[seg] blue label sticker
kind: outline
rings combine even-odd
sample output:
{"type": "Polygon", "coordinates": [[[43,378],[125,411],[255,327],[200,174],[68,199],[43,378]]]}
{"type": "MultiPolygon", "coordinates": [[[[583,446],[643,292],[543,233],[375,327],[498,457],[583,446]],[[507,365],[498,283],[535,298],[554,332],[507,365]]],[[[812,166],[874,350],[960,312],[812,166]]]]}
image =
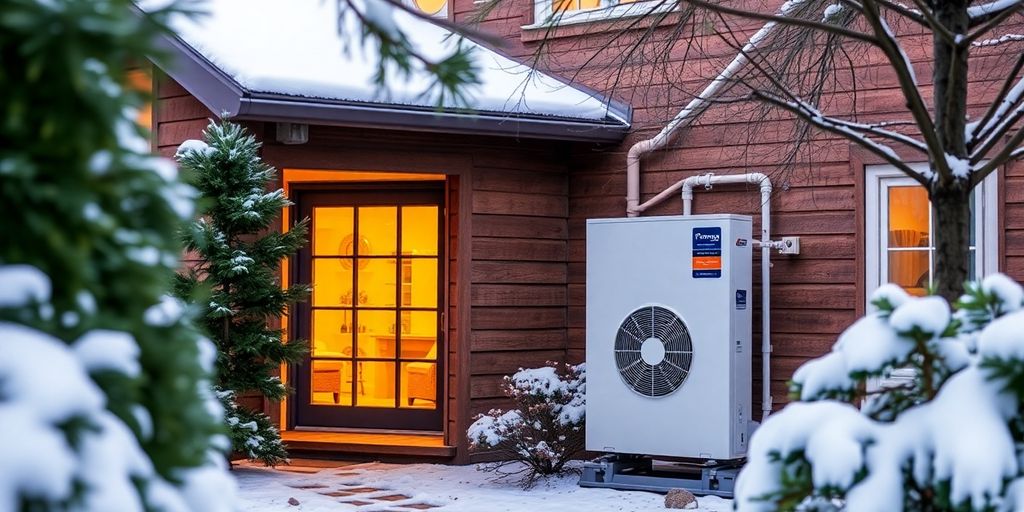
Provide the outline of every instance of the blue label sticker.
{"type": "Polygon", "coordinates": [[[747,290],[737,290],[735,300],[735,306],[737,310],[745,310],[747,306],[747,290]]]}
{"type": "Polygon", "coordinates": [[[720,278],[722,273],[722,236],[720,227],[699,227],[693,229],[692,242],[692,256],[691,261],[693,278],[720,278]]]}

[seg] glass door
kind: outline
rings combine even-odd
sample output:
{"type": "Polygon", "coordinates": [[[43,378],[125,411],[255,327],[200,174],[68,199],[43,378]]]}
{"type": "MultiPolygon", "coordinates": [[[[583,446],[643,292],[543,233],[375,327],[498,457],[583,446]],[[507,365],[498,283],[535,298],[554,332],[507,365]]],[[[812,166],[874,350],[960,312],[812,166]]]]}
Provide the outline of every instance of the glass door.
{"type": "Polygon", "coordinates": [[[310,353],[306,361],[296,367],[295,425],[306,426],[422,430],[442,430],[442,347],[443,267],[443,193],[441,189],[424,191],[421,182],[416,190],[321,192],[303,192],[298,195],[300,215],[311,219],[309,246],[299,253],[298,282],[312,283],[313,291],[309,302],[297,308],[298,335],[310,342],[310,353]]]}

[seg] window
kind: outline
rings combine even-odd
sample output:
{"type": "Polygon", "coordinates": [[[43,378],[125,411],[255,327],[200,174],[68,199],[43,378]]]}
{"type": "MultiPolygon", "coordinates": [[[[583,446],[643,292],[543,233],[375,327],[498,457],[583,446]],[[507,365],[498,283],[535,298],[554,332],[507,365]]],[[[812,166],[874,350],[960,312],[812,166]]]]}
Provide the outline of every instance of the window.
{"type": "Polygon", "coordinates": [[[447,10],[447,0],[406,0],[406,5],[416,9],[428,15],[441,18],[447,18],[448,13],[447,10]]]}
{"type": "MultiPolygon", "coordinates": [[[[148,100],[152,98],[153,90],[153,82],[150,68],[136,68],[128,71],[126,75],[128,84],[128,87],[144,95],[148,100]]],[[[151,132],[153,128],[153,107],[151,102],[148,101],[140,107],[136,120],[140,126],[144,127],[147,131],[151,132]]]]}
{"type": "MultiPolygon", "coordinates": [[[[869,302],[873,291],[882,284],[891,282],[899,285],[913,295],[924,295],[934,279],[934,221],[926,190],[915,181],[890,165],[867,166],[866,173],[866,296],[869,302]]],[[[997,271],[997,177],[994,173],[975,189],[971,198],[972,219],[970,233],[970,279],[980,277],[997,271]]],[[[914,168],[924,168],[926,164],[915,164],[914,168]]]]}
{"type": "Polygon", "coordinates": [[[552,4],[552,12],[562,12],[575,11],[587,9],[595,9],[601,7],[600,0],[555,0],[552,4]]]}
{"type": "Polygon", "coordinates": [[[639,0],[534,0],[534,23],[521,28],[527,29],[543,27],[553,24],[560,25],[572,24],[609,19],[643,15],[671,10],[676,4],[672,2],[656,3],[639,0]]]}
{"type": "MultiPolygon", "coordinates": [[[[924,295],[932,283],[935,266],[934,257],[934,221],[926,190],[915,181],[888,164],[866,167],[865,209],[866,255],[866,288],[867,310],[872,311],[871,296],[878,287],[889,282],[898,284],[913,295],[924,295]]],[[[972,218],[970,240],[971,263],[969,271],[971,280],[998,271],[998,257],[997,174],[993,173],[974,189],[971,199],[972,218]]],[[[892,371],[887,378],[869,380],[868,389],[897,384],[913,377],[913,369],[901,368],[892,371]]],[[[915,169],[924,169],[927,164],[914,164],[915,169]]]]}

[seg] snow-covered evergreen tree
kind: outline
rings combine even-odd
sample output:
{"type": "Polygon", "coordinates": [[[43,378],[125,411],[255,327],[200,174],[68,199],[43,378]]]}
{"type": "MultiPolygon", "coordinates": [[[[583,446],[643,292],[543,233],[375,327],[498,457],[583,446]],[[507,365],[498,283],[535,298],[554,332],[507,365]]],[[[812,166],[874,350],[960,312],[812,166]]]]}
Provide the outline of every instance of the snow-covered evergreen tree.
{"type": "Polygon", "coordinates": [[[913,298],[895,285],[882,286],[873,297],[876,308],[845,331],[829,354],[804,364],[793,376],[792,389],[796,401],[768,419],[752,436],[748,463],[737,481],[737,509],[760,511],[790,510],[915,511],[1024,510],[1024,288],[999,273],[967,287],[954,312],[942,297],[913,298]],[[886,378],[897,368],[907,375],[901,379],[886,378]]]}
{"type": "Polygon", "coordinates": [[[177,235],[193,214],[193,189],[180,182],[173,162],[154,156],[134,114],[146,99],[127,85],[125,65],[158,53],[152,42],[165,11],[140,16],[128,0],[7,0],[0,11],[0,214],[0,499],[0,510],[231,511],[234,483],[226,471],[221,450],[227,447],[219,405],[210,388],[215,350],[189,322],[187,310],[176,300],[166,298],[181,249],[177,235]]]}
{"type": "Polygon", "coordinates": [[[287,455],[279,433],[266,415],[232,403],[236,394],[255,392],[271,400],[282,400],[287,388],[271,373],[283,364],[300,361],[307,349],[306,343],[286,341],[281,330],[269,327],[268,321],[282,316],[287,306],[308,296],[309,286],[294,284],[283,290],[277,276],[282,259],[294,253],[305,243],[306,224],[302,221],[285,233],[273,230],[272,225],[289,202],[281,189],[267,191],[266,186],[274,179],[275,170],[260,159],[258,142],[239,125],[225,121],[211,123],[204,132],[205,141],[191,140],[182,144],[177,153],[182,170],[190,176],[207,208],[189,235],[191,249],[201,260],[179,277],[179,297],[193,298],[205,288],[211,294],[199,304],[207,331],[219,349],[218,368],[218,391],[228,410],[227,421],[236,452],[269,465],[287,461],[287,455]]]}

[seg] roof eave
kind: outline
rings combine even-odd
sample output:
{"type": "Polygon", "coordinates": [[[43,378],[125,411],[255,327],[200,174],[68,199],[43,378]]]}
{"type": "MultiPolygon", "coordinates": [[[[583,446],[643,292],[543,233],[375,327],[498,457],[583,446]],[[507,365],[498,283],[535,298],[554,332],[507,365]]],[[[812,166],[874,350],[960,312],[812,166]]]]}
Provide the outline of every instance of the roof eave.
{"type": "Polygon", "coordinates": [[[155,62],[159,67],[216,115],[228,114],[233,115],[239,112],[242,100],[247,92],[228,75],[224,73],[215,65],[200,55],[186,43],[177,37],[167,35],[159,38],[157,47],[170,57],[170,62],[155,62]]]}
{"type": "Polygon", "coordinates": [[[620,142],[628,132],[630,125],[616,121],[607,122],[483,112],[454,112],[383,103],[344,102],[251,93],[241,99],[237,119],[304,123],[314,125],[322,125],[445,133],[485,135],[524,138],[536,138],[586,142],[620,142]]]}
{"type": "Polygon", "coordinates": [[[168,63],[158,63],[163,70],[218,116],[226,114],[239,120],[251,120],[304,123],[308,124],[443,133],[486,135],[507,137],[551,139],[566,141],[613,143],[622,141],[630,129],[631,107],[618,102],[608,104],[609,118],[603,121],[484,112],[444,111],[395,104],[350,102],[250,92],[178,37],[168,34],[160,38],[160,47],[174,59],[168,63]]]}

